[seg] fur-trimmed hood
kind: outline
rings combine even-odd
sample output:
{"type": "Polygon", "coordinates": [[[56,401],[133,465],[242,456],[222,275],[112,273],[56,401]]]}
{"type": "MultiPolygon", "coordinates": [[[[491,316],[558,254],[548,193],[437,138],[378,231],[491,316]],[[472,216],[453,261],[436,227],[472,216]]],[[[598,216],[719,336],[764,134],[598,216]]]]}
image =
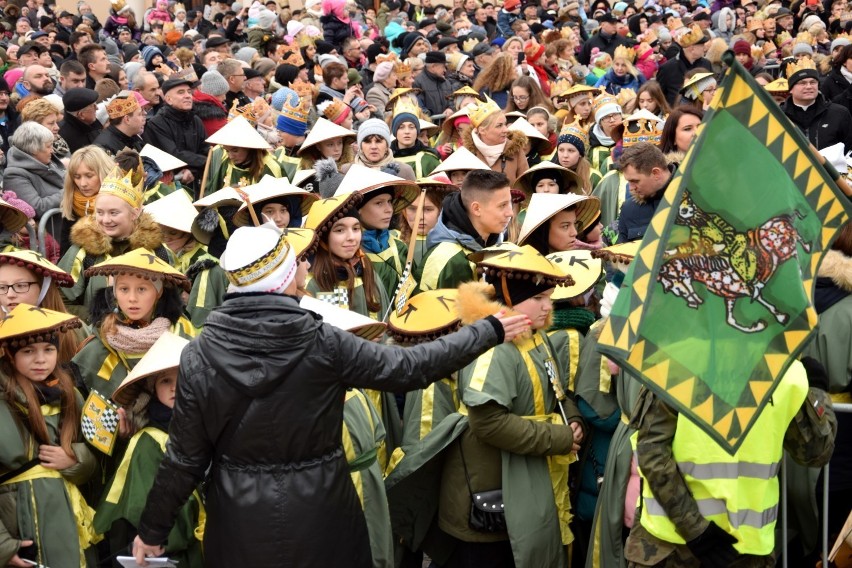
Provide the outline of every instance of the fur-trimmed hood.
{"type": "MultiPolygon", "coordinates": [[[[71,239],[72,243],[84,249],[88,254],[98,256],[111,253],[113,249],[113,240],[101,231],[95,220],[94,216],[88,216],[80,219],[74,224],[71,230],[71,239]]],[[[151,215],[143,211],[133,232],[129,237],[130,249],[145,248],[154,251],[162,245],[162,231],[151,215]]]]}
{"type": "MultiPolygon", "coordinates": [[[[500,303],[495,299],[496,293],[494,286],[480,281],[472,281],[459,285],[456,301],[456,310],[462,324],[468,325],[488,316],[504,311],[507,316],[522,315],[506,305],[500,303]]],[[[532,331],[526,331],[515,338],[514,342],[519,343],[531,337],[532,331]]],[[[551,326],[551,321],[549,317],[546,328],[551,326]]]]}
{"type": "Polygon", "coordinates": [[[852,292],[852,257],[845,256],[842,252],[835,250],[829,250],[826,254],[818,270],[818,276],[830,278],[838,287],[848,292],[852,292]]]}
{"type": "MultiPolygon", "coordinates": [[[[509,131],[507,137],[506,145],[502,154],[507,158],[515,157],[519,154],[523,155],[525,146],[528,142],[527,136],[521,132],[517,131],[509,131]]],[[[466,131],[462,136],[463,146],[476,155],[481,156],[474,143],[472,136],[473,129],[466,131]]]]}

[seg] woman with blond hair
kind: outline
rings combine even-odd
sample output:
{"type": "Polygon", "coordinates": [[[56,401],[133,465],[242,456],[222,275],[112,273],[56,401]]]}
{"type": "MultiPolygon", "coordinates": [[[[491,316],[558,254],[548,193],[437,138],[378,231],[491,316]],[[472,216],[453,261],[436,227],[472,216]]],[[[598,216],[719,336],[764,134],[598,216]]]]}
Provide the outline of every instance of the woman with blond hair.
{"type": "Polygon", "coordinates": [[[100,189],[101,182],[112,170],[115,166],[115,162],[104,150],[97,146],[91,145],[82,148],[73,153],[70,160],[65,178],[62,196],[59,207],[61,211],[60,229],[56,233],[60,246],[61,255],[65,253],[70,246],[70,234],[71,228],[76,221],[83,217],[94,214],[94,201],[100,189]]]}
{"type": "Polygon", "coordinates": [[[63,139],[59,133],[60,127],[59,123],[62,118],[62,112],[54,105],[46,99],[40,98],[28,102],[21,110],[21,122],[32,121],[48,128],[54,136],[53,148],[54,146],[53,154],[56,159],[63,160],[69,156],[70,152],[67,142],[63,139]]]}
{"type": "Polygon", "coordinates": [[[484,68],[477,77],[473,87],[476,91],[480,92],[493,99],[500,108],[505,108],[509,102],[511,85],[518,76],[515,67],[515,60],[507,53],[502,53],[494,58],[491,63],[484,68]]]}

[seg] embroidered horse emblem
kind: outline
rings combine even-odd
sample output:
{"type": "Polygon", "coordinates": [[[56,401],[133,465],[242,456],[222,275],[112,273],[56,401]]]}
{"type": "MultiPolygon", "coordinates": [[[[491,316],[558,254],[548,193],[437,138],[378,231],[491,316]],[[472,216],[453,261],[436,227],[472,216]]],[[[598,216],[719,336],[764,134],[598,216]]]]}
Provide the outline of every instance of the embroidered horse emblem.
{"type": "Polygon", "coordinates": [[[790,316],[781,311],[763,295],[765,286],[783,263],[797,255],[797,244],[801,244],[804,251],[810,253],[810,245],[802,239],[794,224],[796,218],[804,218],[799,212],[772,217],[756,228],[738,231],[718,214],[701,210],[691,199],[689,192],[685,191],[675,224],[689,228],[689,240],[673,249],[667,250],[657,278],[665,291],[683,299],[690,308],[697,309],[705,301],[694,289],[694,282],[703,283],[708,292],[724,299],[727,313],[726,321],[731,327],[747,333],[761,332],[768,325],[762,319],[750,324],[737,321],[734,312],[735,302],[741,298],[750,298],[765,307],[780,324],[786,324],[790,316]]]}

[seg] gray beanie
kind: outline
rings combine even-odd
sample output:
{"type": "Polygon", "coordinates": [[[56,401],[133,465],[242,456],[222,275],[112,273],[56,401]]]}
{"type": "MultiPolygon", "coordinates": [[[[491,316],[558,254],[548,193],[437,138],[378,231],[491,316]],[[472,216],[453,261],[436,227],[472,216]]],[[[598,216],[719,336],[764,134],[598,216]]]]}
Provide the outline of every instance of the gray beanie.
{"type": "Polygon", "coordinates": [[[199,90],[204,93],[213,96],[221,96],[226,94],[230,89],[226,79],[217,71],[207,71],[202,75],[199,90]]]}
{"type": "Polygon", "coordinates": [[[242,47],[235,53],[235,58],[246,63],[251,64],[253,58],[258,52],[258,50],[252,47],[242,47]]]}
{"type": "Polygon", "coordinates": [[[665,27],[661,27],[656,31],[658,39],[662,42],[667,42],[672,41],[672,36],[668,29],[664,28],[665,27]]]}
{"type": "Polygon", "coordinates": [[[391,143],[391,133],[389,127],[383,120],[372,118],[363,122],[358,129],[357,134],[357,143],[359,147],[365,138],[371,135],[377,135],[385,139],[389,147],[391,143]]]}
{"type": "Polygon", "coordinates": [[[793,47],[792,51],[792,55],[796,56],[804,54],[808,55],[813,56],[814,52],[813,48],[809,45],[805,43],[796,43],[793,47]]]}
{"type": "Polygon", "coordinates": [[[270,29],[274,25],[277,18],[277,14],[268,9],[263,8],[258,16],[258,26],[262,29],[270,29]]]}

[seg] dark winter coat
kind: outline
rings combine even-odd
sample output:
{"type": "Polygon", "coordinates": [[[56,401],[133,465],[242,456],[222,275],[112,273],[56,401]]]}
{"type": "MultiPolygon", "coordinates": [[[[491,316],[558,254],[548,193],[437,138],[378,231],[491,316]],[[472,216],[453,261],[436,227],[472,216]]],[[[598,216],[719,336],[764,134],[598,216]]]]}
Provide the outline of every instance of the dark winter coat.
{"type": "Polygon", "coordinates": [[[200,178],[206,162],[209,147],[205,141],[207,137],[204,126],[200,118],[191,111],[181,111],[165,104],[157,114],[147,123],[143,137],[145,141],[185,162],[196,177],[200,178]]]}
{"type": "Polygon", "coordinates": [[[56,158],[52,159],[50,164],[46,165],[20,149],[12,147],[7,155],[7,164],[3,179],[4,189],[16,192],[17,196],[32,206],[35,210],[37,221],[48,210],[59,206],[64,186],[65,168],[56,158]]]}
{"type": "MultiPolygon", "coordinates": [[[[650,197],[644,199],[630,188],[630,198],[623,203],[618,219],[618,244],[642,239],[653,216],[661,202],[671,177],[666,183],[667,184],[650,197]]],[[[669,169],[672,175],[676,166],[670,165],[669,169]]]]}
{"type": "Polygon", "coordinates": [[[409,348],[390,347],[370,342],[323,323],[320,317],[299,307],[296,299],[287,295],[233,295],[209,315],[203,333],[182,352],[180,378],[167,450],[138,527],[141,539],[148,543],[164,543],[175,515],[212,463],[209,480],[204,548],[207,566],[251,566],[256,568],[311,565],[371,567],[371,556],[367,528],[342,447],[341,434],[345,390],[352,386],[399,392],[423,387],[467,364],[499,342],[494,320],[480,321],[438,341],[409,348]],[[217,444],[233,422],[225,444],[217,444]]]}
{"type": "Polygon", "coordinates": [[[66,142],[69,148],[70,154],[85,146],[92,144],[98,136],[102,129],[101,123],[96,119],[91,125],[88,125],[66,111],[63,119],[59,125],[59,134],[66,142]]]}
{"type": "Polygon", "coordinates": [[[418,88],[422,91],[419,96],[422,104],[428,111],[432,115],[439,115],[452,105],[447,97],[451,96],[454,91],[453,84],[448,80],[442,77],[437,76],[424,69],[415,80],[414,87],[418,88]]]}
{"type": "Polygon", "coordinates": [[[197,90],[193,92],[193,113],[201,119],[208,137],[215,133],[227,123],[228,112],[224,104],[211,95],[210,95],[197,90]]]}
{"type": "Polygon", "coordinates": [[[120,152],[126,148],[134,150],[138,152],[141,151],[145,144],[140,136],[128,136],[122,133],[116,126],[110,125],[101,131],[94,142],[94,144],[100,147],[112,156],[116,156],[120,152]]]}
{"type": "Polygon", "coordinates": [[[820,92],[825,96],[827,100],[833,100],[845,92],[850,87],[850,83],[842,74],[838,69],[832,69],[823,79],[820,86],[820,92]]]}
{"type": "Polygon", "coordinates": [[[848,148],[852,147],[852,113],[843,105],[830,102],[820,93],[815,102],[806,110],[794,104],[791,96],[783,103],[782,108],[787,116],[802,132],[809,141],[819,150],[841,142],[848,148]]]}
{"type": "Polygon", "coordinates": [[[599,32],[590,37],[584,44],[578,59],[581,64],[586,65],[590,64],[591,55],[593,48],[598,48],[600,52],[605,52],[612,56],[618,46],[631,46],[631,41],[617,34],[609,37],[605,37],[599,32]]]}
{"type": "Polygon", "coordinates": [[[686,73],[695,68],[702,68],[712,72],[712,65],[706,58],[700,58],[690,64],[682,53],[676,57],[671,59],[661,66],[657,72],[656,79],[659,83],[667,100],[670,105],[674,106],[678,97],[678,93],[683,86],[686,73]]]}
{"type": "Polygon", "coordinates": [[[337,49],[339,53],[343,52],[342,46],[345,39],[354,35],[352,28],[348,23],[342,21],[332,14],[320,16],[320,22],[322,26],[325,41],[332,43],[337,49]]]}
{"type": "Polygon", "coordinates": [[[0,122],[0,137],[3,137],[0,141],[0,150],[5,153],[8,153],[10,146],[10,138],[20,124],[20,118],[18,113],[13,109],[11,103],[6,111],[5,117],[6,121],[0,122]]]}

